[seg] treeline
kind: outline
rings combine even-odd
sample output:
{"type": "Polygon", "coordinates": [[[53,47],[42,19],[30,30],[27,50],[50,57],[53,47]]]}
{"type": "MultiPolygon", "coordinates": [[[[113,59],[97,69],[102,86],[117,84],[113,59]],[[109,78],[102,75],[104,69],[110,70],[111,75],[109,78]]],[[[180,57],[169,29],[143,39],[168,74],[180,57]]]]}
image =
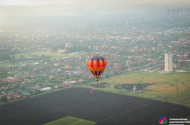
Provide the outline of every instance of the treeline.
{"type": "Polygon", "coordinates": [[[81,51],[90,52],[90,49],[86,47],[74,47],[72,48],[68,48],[66,52],[66,53],[77,52],[81,51]]]}
{"type": "Polygon", "coordinates": [[[5,60],[11,60],[11,58],[9,54],[7,53],[0,53],[0,61],[5,60]]]}

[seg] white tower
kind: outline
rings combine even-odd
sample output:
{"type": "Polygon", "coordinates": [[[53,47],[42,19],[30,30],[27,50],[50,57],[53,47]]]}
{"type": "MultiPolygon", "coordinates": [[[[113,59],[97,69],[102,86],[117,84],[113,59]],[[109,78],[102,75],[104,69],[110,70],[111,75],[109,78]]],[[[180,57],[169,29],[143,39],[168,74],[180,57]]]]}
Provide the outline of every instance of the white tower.
{"type": "Polygon", "coordinates": [[[173,61],[172,54],[170,53],[165,53],[165,71],[168,72],[172,72],[173,70],[173,61]]]}
{"type": "Polygon", "coordinates": [[[134,84],[133,91],[136,92],[136,86],[134,84]]]}

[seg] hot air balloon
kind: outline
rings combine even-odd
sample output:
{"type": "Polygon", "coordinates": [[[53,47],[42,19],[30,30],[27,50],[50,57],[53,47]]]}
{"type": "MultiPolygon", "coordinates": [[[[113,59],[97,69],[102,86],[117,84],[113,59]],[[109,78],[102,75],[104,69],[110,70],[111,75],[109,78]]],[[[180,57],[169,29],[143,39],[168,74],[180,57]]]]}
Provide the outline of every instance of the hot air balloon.
{"type": "MultiPolygon", "coordinates": [[[[86,63],[88,68],[90,71],[94,76],[97,80],[98,83],[98,79],[103,72],[107,65],[107,61],[104,57],[100,56],[96,56],[98,55],[91,57],[87,60],[87,62],[86,63]]],[[[95,86],[95,84],[92,90],[90,95],[91,95],[95,86]]]]}

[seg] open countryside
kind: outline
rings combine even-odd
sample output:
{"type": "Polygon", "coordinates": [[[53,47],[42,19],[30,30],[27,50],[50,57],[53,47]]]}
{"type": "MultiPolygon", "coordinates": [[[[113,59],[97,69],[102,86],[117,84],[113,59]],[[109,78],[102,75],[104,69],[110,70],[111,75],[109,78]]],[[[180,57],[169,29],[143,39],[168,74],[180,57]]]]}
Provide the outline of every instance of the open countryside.
{"type": "Polygon", "coordinates": [[[61,118],[69,116],[91,121],[101,125],[110,124],[119,124],[123,125],[128,124],[140,124],[144,125],[151,124],[156,124],[159,117],[163,115],[170,117],[180,117],[184,118],[189,117],[190,108],[185,107],[174,104],[147,99],[130,96],[116,94],[99,91],[94,91],[93,95],[89,96],[90,89],[80,88],[69,88],[58,91],[33,98],[30,98],[23,100],[0,106],[0,110],[1,110],[0,114],[1,116],[0,120],[0,124],[16,124],[14,125],[26,124],[30,125],[37,124],[43,124],[60,119],[61,118]],[[11,118],[13,120],[7,120],[11,118]]]}

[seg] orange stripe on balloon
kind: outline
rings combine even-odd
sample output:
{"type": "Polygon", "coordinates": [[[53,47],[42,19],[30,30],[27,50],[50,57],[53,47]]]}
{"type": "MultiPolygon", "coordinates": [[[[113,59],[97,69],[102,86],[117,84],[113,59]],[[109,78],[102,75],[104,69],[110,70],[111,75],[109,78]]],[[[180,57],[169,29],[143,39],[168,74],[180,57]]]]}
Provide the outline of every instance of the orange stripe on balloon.
{"type": "Polygon", "coordinates": [[[96,67],[97,67],[97,61],[95,59],[93,62],[93,66],[96,67]]]}
{"type": "Polygon", "coordinates": [[[100,62],[100,67],[104,66],[103,65],[103,61],[102,60],[98,61],[100,62]]]}
{"type": "Polygon", "coordinates": [[[88,64],[90,68],[91,66],[91,61],[89,59],[88,64]]]}
{"type": "Polygon", "coordinates": [[[107,60],[105,60],[105,66],[107,66],[107,60]]]}

